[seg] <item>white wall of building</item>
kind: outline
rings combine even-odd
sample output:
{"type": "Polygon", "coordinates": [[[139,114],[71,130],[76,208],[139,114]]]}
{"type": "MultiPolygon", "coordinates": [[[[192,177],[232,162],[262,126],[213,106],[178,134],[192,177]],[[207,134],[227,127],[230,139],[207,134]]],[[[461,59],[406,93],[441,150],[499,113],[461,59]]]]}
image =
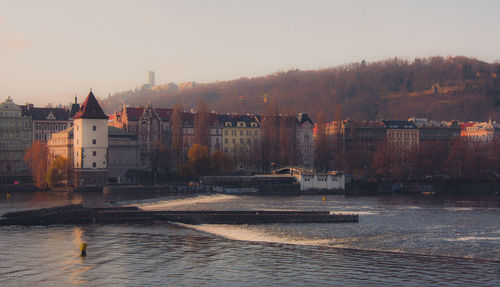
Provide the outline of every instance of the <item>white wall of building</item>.
{"type": "Polygon", "coordinates": [[[86,118],[82,119],[80,118],[74,120],[74,168],[91,169],[106,169],[108,164],[107,160],[108,156],[107,154],[108,150],[108,136],[107,119],[90,119],[86,118]]]}

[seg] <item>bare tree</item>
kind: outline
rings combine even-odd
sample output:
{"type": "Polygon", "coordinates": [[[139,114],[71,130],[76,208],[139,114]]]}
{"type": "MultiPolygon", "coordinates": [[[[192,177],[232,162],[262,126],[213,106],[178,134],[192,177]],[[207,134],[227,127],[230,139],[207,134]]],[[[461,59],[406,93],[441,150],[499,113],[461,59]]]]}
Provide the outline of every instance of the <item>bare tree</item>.
{"type": "Polygon", "coordinates": [[[328,160],[329,154],[328,149],[328,141],[326,133],[326,116],[324,110],[321,110],[317,118],[316,128],[315,149],[315,168],[324,171],[328,170],[328,160]]]}
{"type": "Polygon", "coordinates": [[[183,124],[182,120],[183,110],[184,109],[181,103],[177,103],[174,107],[171,124],[172,136],[172,151],[174,155],[177,165],[178,171],[181,165],[183,146],[183,124]]]}
{"type": "Polygon", "coordinates": [[[194,120],[195,143],[204,146],[208,146],[208,140],[209,118],[209,113],[208,108],[204,100],[200,100],[197,105],[197,109],[194,120]]]}
{"type": "Polygon", "coordinates": [[[48,187],[47,182],[48,160],[48,148],[46,144],[39,141],[35,141],[32,145],[26,152],[24,156],[24,161],[29,165],[32,175],[34,181],[36,185],[39,189],[45,189],[48,187]]]}

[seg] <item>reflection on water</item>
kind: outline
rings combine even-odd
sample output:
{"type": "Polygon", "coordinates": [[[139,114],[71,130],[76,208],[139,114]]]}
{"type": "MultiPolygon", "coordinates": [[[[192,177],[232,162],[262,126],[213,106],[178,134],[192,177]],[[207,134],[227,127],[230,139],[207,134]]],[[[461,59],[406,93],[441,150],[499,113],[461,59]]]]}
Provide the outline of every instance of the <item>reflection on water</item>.
{"type": "Polygon", "coordinates": [[[359,224],[284,224],[228,226],[219,225],[186,226],[164,223],[145,225],[106,225],[10,227],[0,227],[0,285],[25,285],[50,286],[80,285],[107,286],[140,285],[151,286],[178,285],[199,286],[243,286],[390,285],[399,285],[498,286],[500,265],[500,211],[498,198],[474,198],[384,197],[345,198],[341,196],[329,196],[324,203],[319,196],[291,197],[202,196],[184,200],[177,197],[162,197],[155,200],[146,200],[156,194],[102,196],[98,194],[29,193],[12,195],[11,200],[0,199],[0,212],[81,202],[88,205],[101,206],[110,201],[130,204],[147,202],[150,208],[191,209],[316,209],[362,213],[359,224]],[[88,242],[87,257],[80,257],[79,247],[82,242],[88,242]],[[159,201],[156,208],[152,201],[159,201]]]}

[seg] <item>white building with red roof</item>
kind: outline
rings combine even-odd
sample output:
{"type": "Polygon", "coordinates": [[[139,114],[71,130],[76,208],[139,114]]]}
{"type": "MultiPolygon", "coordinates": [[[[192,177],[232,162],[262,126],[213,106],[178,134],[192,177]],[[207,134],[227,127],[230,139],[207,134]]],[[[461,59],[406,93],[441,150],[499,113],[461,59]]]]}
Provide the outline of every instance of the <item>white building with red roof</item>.
{"type": "Polygon", "coordinates": [[[105,184],[107,180],[108,168],[108,117],[103,111],[91,90],[86,99],[74,117],[74,129],[73,150],[75,182],[75,186],[87,186],[92,185],[101,186],[105,184]]]}

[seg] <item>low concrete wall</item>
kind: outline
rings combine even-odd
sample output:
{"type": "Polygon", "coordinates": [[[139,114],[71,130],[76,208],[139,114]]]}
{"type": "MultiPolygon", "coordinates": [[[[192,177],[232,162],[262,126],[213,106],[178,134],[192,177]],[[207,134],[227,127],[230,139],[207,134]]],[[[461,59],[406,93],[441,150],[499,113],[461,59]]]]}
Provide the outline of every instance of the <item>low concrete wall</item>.
{"type": "Polygon", "coordinates": [[[150,192],[173,193],[196,193],[211,192],[211,188],[207,186],[195,185],[197,186],[181,185],[157,185],[153,186],[117,185],[107,185],[109,186],[104,186],[103,191],[105,193],[122,193],[145,192],[150,192]]]}
{"type": "Polygon", "coordinates": [[[33,184],[1,184],[0,187],[0,192],[27,192],[38,191],[37,187],[33,184]]]}

